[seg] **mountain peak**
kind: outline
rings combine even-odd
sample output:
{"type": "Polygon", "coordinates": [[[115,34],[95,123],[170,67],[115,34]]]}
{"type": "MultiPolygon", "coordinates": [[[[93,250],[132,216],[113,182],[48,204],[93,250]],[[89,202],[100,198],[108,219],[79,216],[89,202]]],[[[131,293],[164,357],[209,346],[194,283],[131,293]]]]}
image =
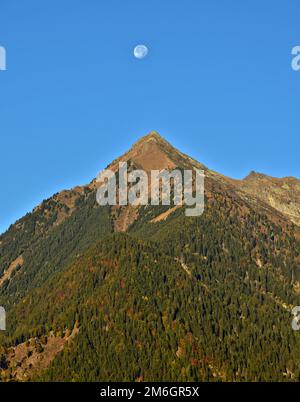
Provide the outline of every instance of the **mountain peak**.
{"type": "Polygon", "coordinates": [[[138,141],[146,140],[144,141],[146,141],[150,139],[159,140],[164,140],[162,136],[156,131],[152,131],[150,132],[144,136],[139,139],[138,141]]]}
{"type": "Polygon", "coordinates": [[[150,132],[144,136],[143,136],[134,143],[132,147],[133,148],[144,146],[144,144],[146,144],[150,142],[154,142],[156,144],[161,147],[172,147],[172,145],[162,137],[159,133],[155,131],[152,131],[150,132]]]}
{"type": "Polygon", "coordinates": [[[198,167],[203,168],[201,164],[181,152],[174,147],[157,132],[155,131],[151,131],[133,144],[129,151],[114,161],[110,166],[111,170],[117,167],[118,162],[125,161],[134,163],[135,166],[148,172],[151,170],[161,170],[166,169],[171,170],[177,167],[184,168],[198,167]]]}
{"type": "Polygon", "coordinates": [[[239,183],[239,187],[247,193],[256,197],[288,217],[292,222],[299,226],[300,224],[300,210],[299,206],[300,200],[300,181],[293,177],[288,177],[278,178],[259,173],[253,171],[239,183]]]}
{"type": "Polygon", "coordinates": [[[262,178],[266,178],[268,176],[266,175],[252,170],[243,180],[248,181],[246,180],[250,180],[262,178]]]}

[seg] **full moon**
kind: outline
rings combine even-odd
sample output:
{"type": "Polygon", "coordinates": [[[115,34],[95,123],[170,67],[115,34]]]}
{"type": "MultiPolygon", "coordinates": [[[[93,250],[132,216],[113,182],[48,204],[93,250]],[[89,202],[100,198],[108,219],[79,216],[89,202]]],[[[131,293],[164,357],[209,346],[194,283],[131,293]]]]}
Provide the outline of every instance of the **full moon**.
{"type": "Polygon", "coordinates": [[[147,46],[143,45],[137,45],[134,49],[134,56],[139,59],[142,59],[146,57],[148,53],[148,49],[147,46]]]}

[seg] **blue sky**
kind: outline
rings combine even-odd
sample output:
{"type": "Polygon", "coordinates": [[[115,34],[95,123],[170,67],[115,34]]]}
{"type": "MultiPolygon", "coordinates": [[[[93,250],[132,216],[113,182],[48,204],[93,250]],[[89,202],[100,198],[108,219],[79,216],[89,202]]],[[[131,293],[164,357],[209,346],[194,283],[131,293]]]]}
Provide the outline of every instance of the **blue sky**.
{"type": "Polygon", "coordinates": [[[50,0],[0,0],[0,46],[5,46],[7,53],[7,71],[0,71],[0,167],[1,173],[0,232],[43,200],[59,190],[88,182],[114,158],[120,155],[139,137],[153,130],[157,131],[177,147],[213,169],[236,178],[242,178],[253,170],[276,176],[300,176],[299,152],[300,142],[299,112],[300,108],[300,73],[291,69],[291,48],[300,44],[300,4],[298,0],[146,0],[50,0]],[[150,53],[144,60],[138,60],[133,57],[133,47],[141,42],[147,45],[150,53]]]}

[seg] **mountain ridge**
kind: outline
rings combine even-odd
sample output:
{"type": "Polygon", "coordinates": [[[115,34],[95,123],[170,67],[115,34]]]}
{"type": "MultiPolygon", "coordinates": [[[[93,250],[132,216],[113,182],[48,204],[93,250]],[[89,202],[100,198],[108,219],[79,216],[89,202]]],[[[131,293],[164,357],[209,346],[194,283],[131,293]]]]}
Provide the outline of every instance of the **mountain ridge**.
{"type": "MultiPolygon", "coordinates": [[[[118,162],[123,161],[129,161],[133,162],[135,167],[143,169],[147,172],[152,169],[156,169],[161,170],[165,169],[170,170],[177,168],[195,169],[195,168],[204,170],[207,179],[215,180],[230,189],[236,191],[238,195],[258,207],[266,210],[267,212],[273,209],[275,214],[280,218],[287,219],[294,224],[300,227],[300,180],[294,177],[274,178],[265,174],[252,171],[243,180],[234,179],[212,170],[196,160],[183,153],[175,148],[158,133],[156,131],[152,131],[135,142],[129,150],[109,164],[107,168],[116,171],[118,168],[118,162]],[[262,177],[272,182],[273,186],[281,186],[287,183],[295,186],[296,189],[292,195],[296,204],[289,207],[288,205],[280,206],[280,199],[274,202],[273,198],[263,197],[257,185],[262,177]],[[256,186],[250,186],[245,183],[250,181],[255,182],[256,186]]],[[[287,197],[291,195],[286,192],[284,195],[286,205],[288,201],[287,197]]],[[[264,191],[272,190],[269,185],[264,187],[264,191]]],[[[93,180],[91,186],[97,187],[96,181],[93,180]]],[[[206,191],[209,191],[210,185],[209,182],[206,191]]]]}
{"type": "MultiPolygon", "coordinates": [[[[232,186],[239,195],[249,200],[249,196],[253,199],[263,203],[268,208],[272,208],[293,223],[300,227],[300,180],[292,176],[280,178],[272,177],[265,174],[252,171],[242,180],[234,179],[212,170],[196,160],[183,153],[175,148],[155,130],[140,138],[121,156],[113,160],[106,168],[117,171],[119,161],[129,161],[133,162],[135,167],[143,169],[148,172],[152,169],[156,169],[160,170],[167,169],[172,170],[178,167],[180,168],[193,169],[195,168],[204,170],[206,177],[213,180],[216,180],[226,186],[232,186]],[[264,185],[264,191],[270,190],[271,185],[276,188],[284,186],[285,184],[293,186],[292,193],[286,189],[284,196],[285,207],[278,204],[283,200],[271,200],[267,197],[263,197],[258,187],[262,183],[262,179],[269,181],[269,185],[264,185]],[[295,204],[290,209],[286,204],[289,201],[286,196],[291,196],[295,204]],[[252,186],[249,185],[250,182],[255,184],[252,186]]],[[[77,200],[81,197],[84,192],[98,188],[99,184],[96,179],[92,179],[90,183],[75,187],[69,190],[65,189],[58,192],[45,201],[52,200],[61,206],[58,218],[56,224],[58,224],[66,218],[73,209],[77,200]]],[[[43,207],[43,202],[35,207],[33,211],[43,207]]],[[[14,224],[18,224],[19,220],[14,224]]]]}
{"type": "MultiPolygon", "coordinates": [[[[290,330],[290,308],[300,304],[300,230],[288,215],[290,210],[280,211],[256,194],[258,183],[278,196],[278,181],[274,183],[264,176],[250,178],[250,188],[243,187],[249,180],[238,182],[211,170],[174,148],[156,133],[151,133],[138,141],[122,156],[113,161],[108,167],[117,169],[119,160],[129,161],[134,168],[190,168],[204,167],[205,173],[205,210],[201,217],[185,217],[184,206],[100,207],[96,201],[97,181],[57,193],[21,219],[0,237],[0,304],[7,309],[7,333],[0,333],[0,378],[5,381],[49,380],[54,381],[162,381],[216,380],[220,381],[300,380],[300,343],[297,335],[290,330]]],[[[279,195],[288,204],[290,188],[283,188],[279,195]]]]}

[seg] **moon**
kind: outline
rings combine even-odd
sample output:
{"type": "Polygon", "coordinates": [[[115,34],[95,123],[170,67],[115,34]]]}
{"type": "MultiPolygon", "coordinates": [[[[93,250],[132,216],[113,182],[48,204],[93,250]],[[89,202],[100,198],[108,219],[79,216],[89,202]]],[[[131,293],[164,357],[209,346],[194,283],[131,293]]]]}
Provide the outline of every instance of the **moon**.
{"type": "Polygon", "coordinates": [[[140,44],[142,45],[137,45],[134,49],[134,56],[138,59],[142,59],[146,57],[148,53],[148,49],[147,46],[140,44]]]}

